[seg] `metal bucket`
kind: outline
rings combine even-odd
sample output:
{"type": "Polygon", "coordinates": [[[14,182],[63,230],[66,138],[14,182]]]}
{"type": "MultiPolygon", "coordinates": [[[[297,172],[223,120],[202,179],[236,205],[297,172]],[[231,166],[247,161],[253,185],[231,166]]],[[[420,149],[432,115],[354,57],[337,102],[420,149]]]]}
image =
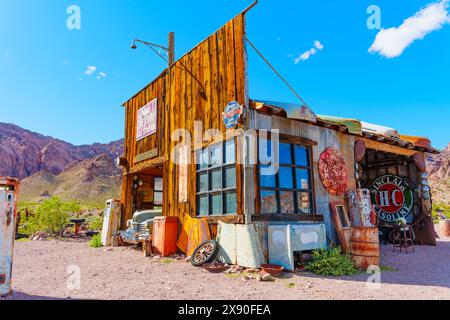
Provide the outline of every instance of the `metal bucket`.
{"type": "Polygon", "coordinates": [[[18,180],[0,177],[0,296],[5,296],[11,293],[13,254],[13,248],[15,235],[16,213],[16,198],[18,190],[18,180]]]}
{"type": "Polygon", "coordinates": [[[374,265],[380,265],[380,251],[379,238],[378,227],[352,227],[351,244],[352,259],[355,265],[359,269],[366,270],[369,266],[374,265]]]}

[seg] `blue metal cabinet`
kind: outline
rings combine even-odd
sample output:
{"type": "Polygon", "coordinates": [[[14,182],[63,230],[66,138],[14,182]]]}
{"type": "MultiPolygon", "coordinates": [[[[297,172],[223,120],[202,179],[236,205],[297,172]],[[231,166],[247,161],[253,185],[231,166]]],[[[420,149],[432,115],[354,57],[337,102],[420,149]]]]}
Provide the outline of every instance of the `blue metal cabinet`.
{"type": "Polygon", "coordinates": [[[277,264],[282,266],[287,270],[294,270],[294,252],[328,248],[327,247],[326,236],[326,229],[325,224],[270,224],[268,227],[268,240],[269,262],[272,264],[277,264]]]}

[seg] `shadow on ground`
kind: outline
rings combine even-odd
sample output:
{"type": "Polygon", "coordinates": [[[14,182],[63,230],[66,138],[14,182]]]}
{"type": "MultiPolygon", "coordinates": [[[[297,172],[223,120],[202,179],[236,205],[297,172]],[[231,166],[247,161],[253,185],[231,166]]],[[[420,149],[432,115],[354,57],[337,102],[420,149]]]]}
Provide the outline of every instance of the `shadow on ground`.
{"type": "MultiPolygon", "coordinates": [[[[437,240],[437,246],[415,246],[415,252],[410,251],[406,254],[404,250],[401,254],[398,249],[394,253],[392,245],[381,245],[381,266],[396,270],[392,271],[381,271],[381,283],[421,286],[432,286],[450,288],[450,240],[437,240]]],[[[303,272],[293,275],[298,276],[314,278],[330,279],[346,281],[351,281],[366,282],[371,275],[363,271],[362,272],[351,276],[335,277],[327,277],[315,275],[307,272],[303,272]]]]}

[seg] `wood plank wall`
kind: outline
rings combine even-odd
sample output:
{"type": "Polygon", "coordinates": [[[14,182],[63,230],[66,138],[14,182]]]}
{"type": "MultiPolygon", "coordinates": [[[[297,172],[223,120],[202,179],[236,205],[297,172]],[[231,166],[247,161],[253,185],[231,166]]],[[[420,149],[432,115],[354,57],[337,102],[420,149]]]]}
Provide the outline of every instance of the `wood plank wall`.
{"type": "MultiPolygon", "coordinates": [[[[245,14],[240,14],[194,48],[175,63],[125,104],[126,121],[125,126],[125,147],[126,157],[130,167],[125,176],[123,185],[122,200],[124,207],[123,223],[132,216],[132,200],[131,193],[133,173],[158,164],[163,164],[164,187],[164,208],[165,215],[182,217],[185,212],[195,216],[196,196],[195,165],[190,165],[188,180],[188,191],[189,199],[187,203],[178,203],[178,167],[171,162],[171,150],[177,143],[171,140],[171,133],[177,129],[188,129],[193,137],[194,130],[194,121],[203,121],[203,131],[213,128],[225,133],[225,128],[222,119],[222,113],[227,103],[234,100],[245,106],[247,100],[245,84],[246,70],[244,36],[245,32],[245,14]],[[157,133],[140,141],[136,142],[137,110],[158,97],[158,129],[157,133]],[[157,157],[134,164],[136,155],[157,149],[157,157]]],[[[238,196],[242,195],[238,183],[238,196]]],[[[243,179],[239,176],[238,181],[243,179]]]]}

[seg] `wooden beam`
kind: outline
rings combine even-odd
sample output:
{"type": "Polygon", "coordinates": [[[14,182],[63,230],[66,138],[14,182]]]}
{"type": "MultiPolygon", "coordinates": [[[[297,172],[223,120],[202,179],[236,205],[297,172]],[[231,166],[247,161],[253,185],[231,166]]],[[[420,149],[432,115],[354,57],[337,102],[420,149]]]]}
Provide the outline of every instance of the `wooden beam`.
{"type": "Polygon", "coordinates": [[[384,152],[402,155],[410,157],[416,154],[417,152],[418,151],[402,148],[397,146],[391,145],[385,143],[381,143],[376,141],[365,138],[359,138],[364,141],[366,145],[366,148],[384,152]]]}

